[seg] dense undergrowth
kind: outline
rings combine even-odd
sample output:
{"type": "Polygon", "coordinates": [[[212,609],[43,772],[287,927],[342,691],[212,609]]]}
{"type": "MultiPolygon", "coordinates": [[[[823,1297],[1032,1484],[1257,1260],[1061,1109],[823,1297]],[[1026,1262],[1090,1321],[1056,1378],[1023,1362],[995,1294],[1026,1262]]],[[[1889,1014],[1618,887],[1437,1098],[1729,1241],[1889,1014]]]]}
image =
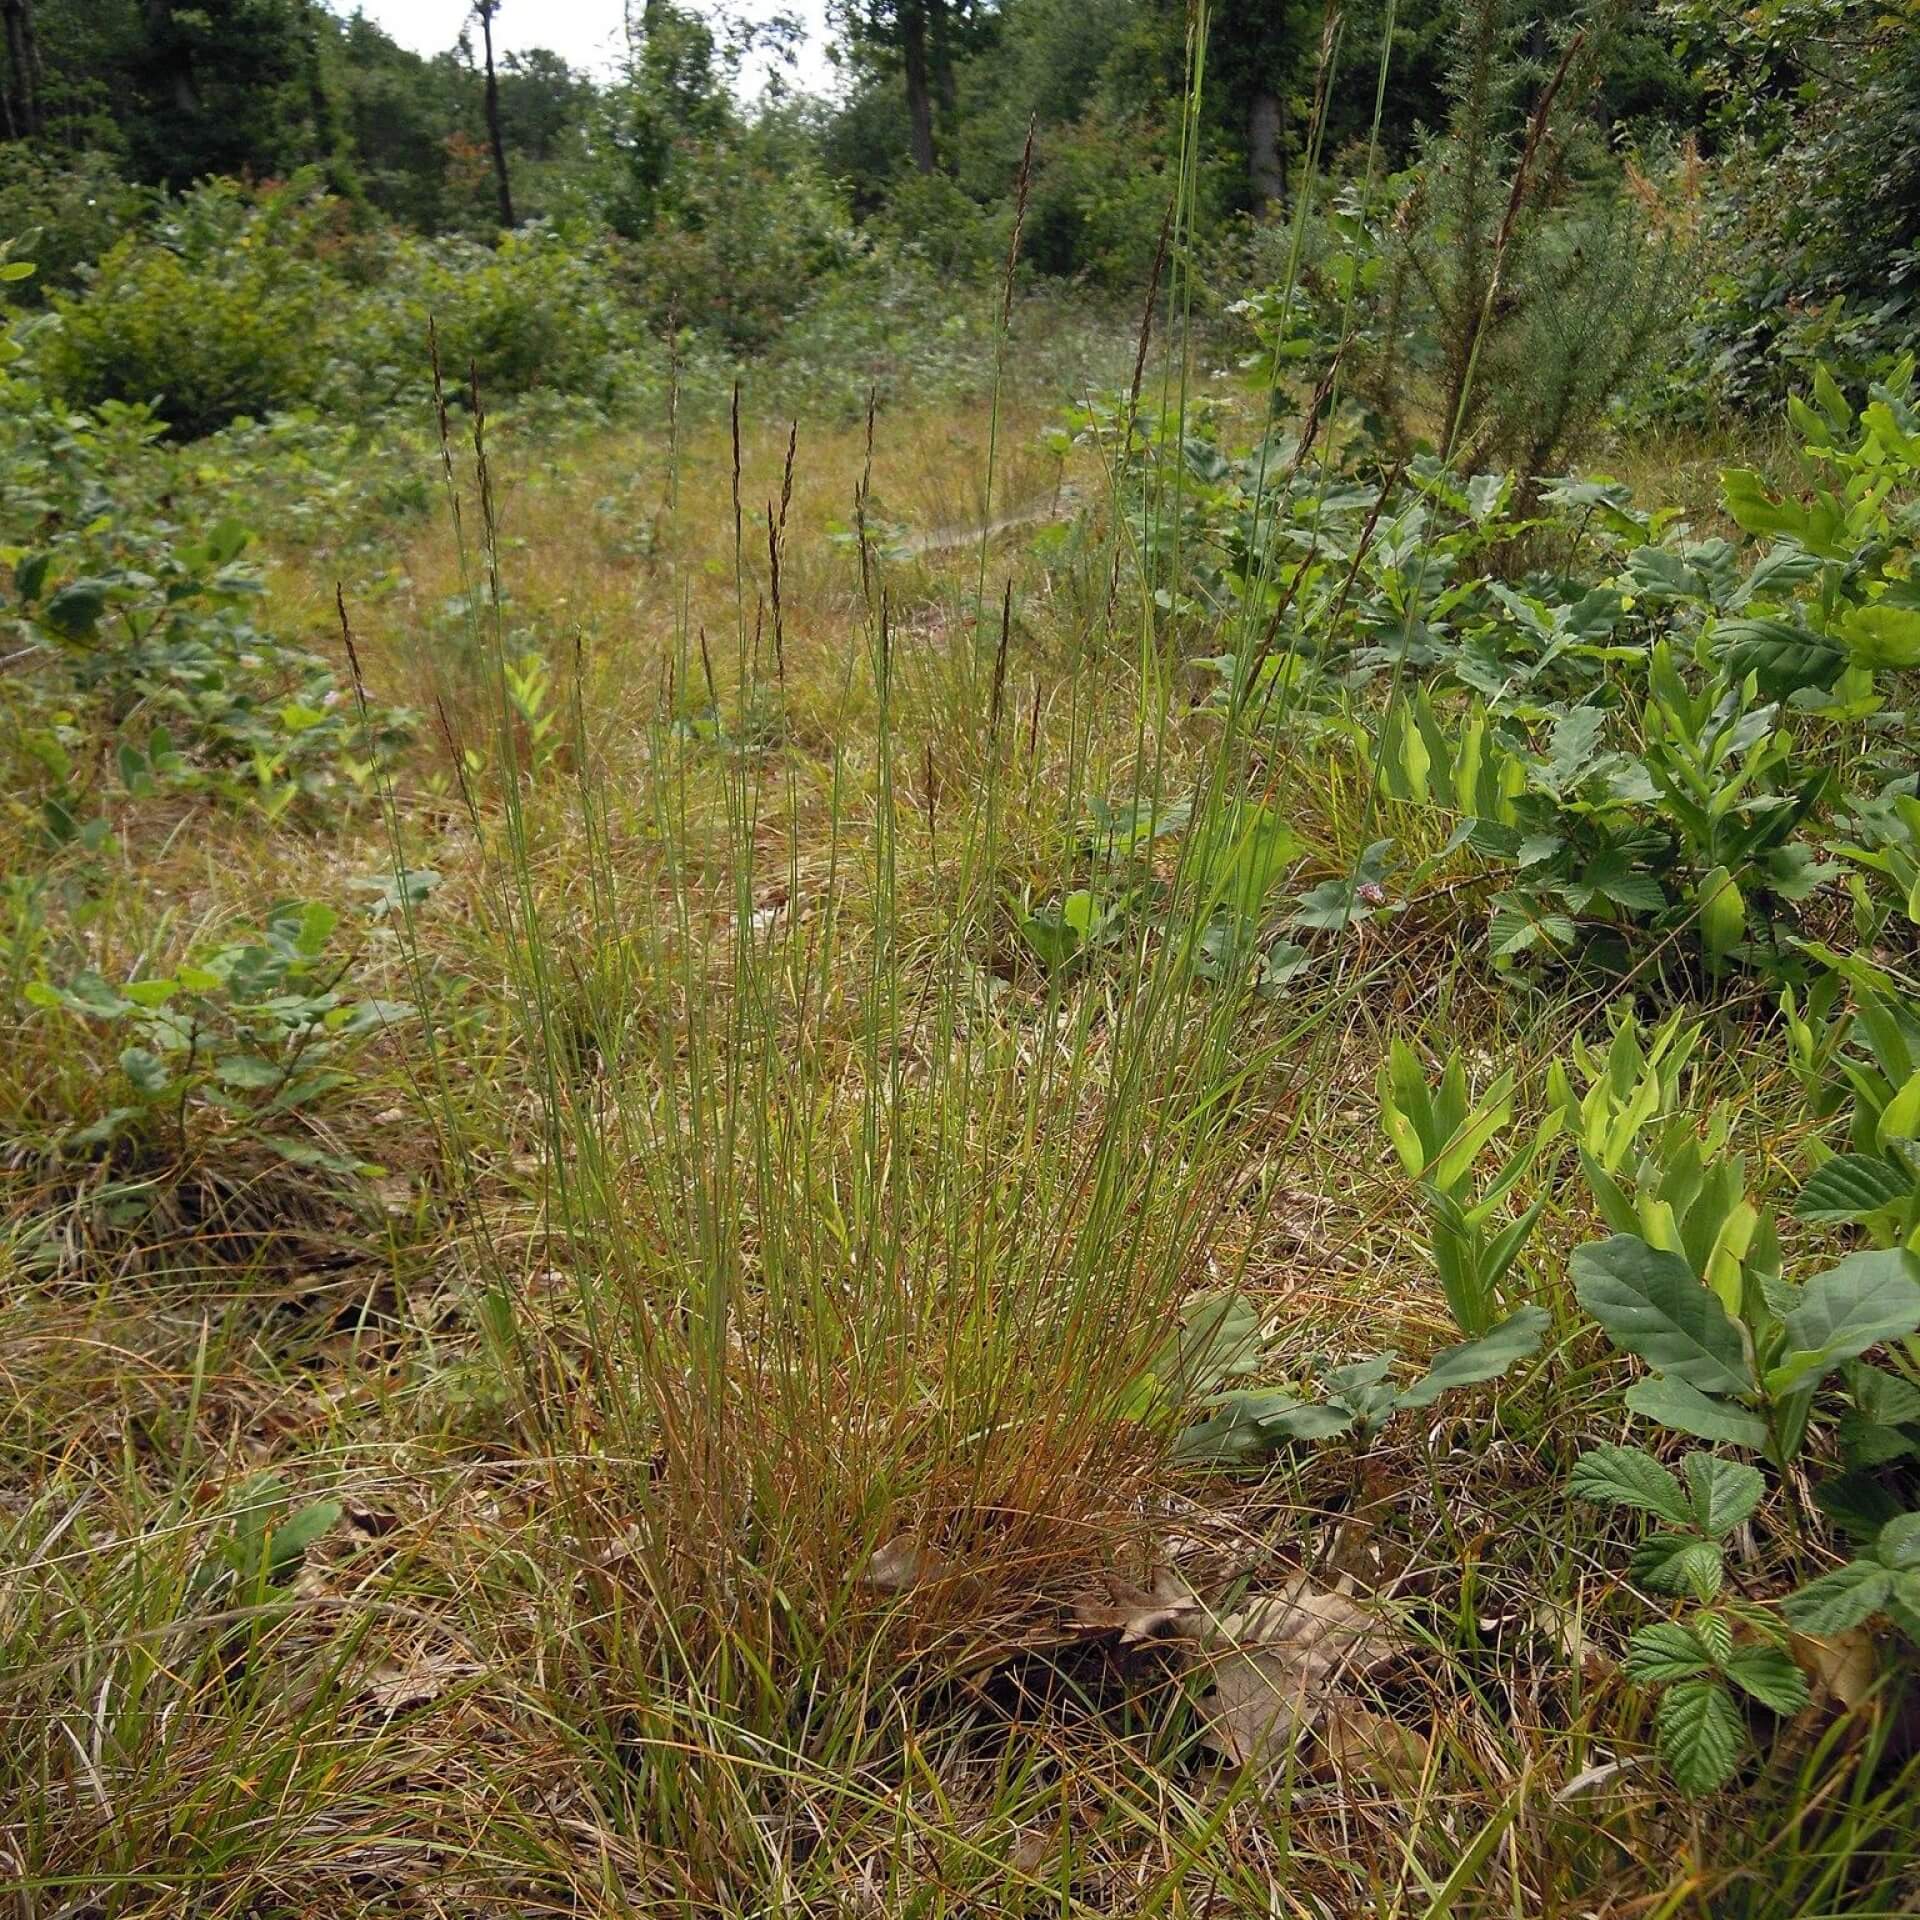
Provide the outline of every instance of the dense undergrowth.
{"type": "MultiPolygon", "coordinates": [[[[1538,142],[1517,138],[1481,203],[1489,260],[1392,307],[1393,249],[1427,246],[1405,196],[1303,210],[1278,280],[1228,321],[1177,213],[1144,340],[1000,284],[890,309],[912,264],[856,270],[751,369],[603,294],[618,264],[534,230],[498,248],[356,237],[323,196],[207,188],[178,204],[203,240],[123,239],[88,294],[6,314],[0,447],[5,602],[0,1517],[0,1852],[27,1913],[1882,1914],[1914,1905],[1920,1433],[1920,813],[1912,721],[1920,432],[1910,361],[1809,379],[1782,419],[1678,464],[1616,440],[1625,479],[1466,457],[1542,446],[1467,402],[1484,338],[1518,355],[1559,312],[1537,288],[1494,312],[1538,142]],[[1378,403],[1390,315],[1419,370],[1399,419],[1378,403]]],[[[1599,435],[1619,372],[1566,399],[1565,444],[1599,435]]]]}

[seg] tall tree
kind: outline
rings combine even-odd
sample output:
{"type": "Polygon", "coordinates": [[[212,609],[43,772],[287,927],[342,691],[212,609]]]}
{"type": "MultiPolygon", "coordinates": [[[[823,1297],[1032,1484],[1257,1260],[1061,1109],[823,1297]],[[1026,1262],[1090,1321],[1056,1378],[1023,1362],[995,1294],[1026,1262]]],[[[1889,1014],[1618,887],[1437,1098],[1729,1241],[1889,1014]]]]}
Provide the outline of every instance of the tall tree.
{"type": "Polygon", "coordinates": [[[845,36],[856,61],[883,72],[898,70],[903,76],[912,163],[921,174],[932,174],[938,163],[935,108],[950,122],[957,105],[956,58],[978,34],[990,11],[977,0],[830,0],[829,14],[845,36]]]}
{"type": "Polygon", "coordinates": [[[499,0],[474,0],[474,13],[480,24],[483,43],[486,118],[501,224],[509,230],[516,226],[500,117],[499,93],[494,58],[491,25],[499,0]]]}
{"type": "Polygon", "coordinates": [[[8,61],[8,87],[0,103],[5,115],[5,130],[9,138],[33,138],[42,131],[41,98],[42,80],[37,38],[35,33],[32,0],[0,0],[0,16],[3,20],[8,61]]]}
{"type": "Polygon", "coordinates": [[[928,18],[930,9],[939,5],[939,0],[897,0],[894,23],[903,63],[912,153],[916,170],[928,176],[936,169],[928,56],[928,18]]]}
{"type": "Polygon", "coordinates": [[[1247,202],[1256,213],[1285,197],[1286,183],[1284,142],[1287,99],[1291,93],[1311,86],[1314,33],[1318,12],[1283,0],[1225,0],[1215,9],[1209,60],[1209,83],[1217,79],[1236,134],[1244,144],[1247,202]]]}

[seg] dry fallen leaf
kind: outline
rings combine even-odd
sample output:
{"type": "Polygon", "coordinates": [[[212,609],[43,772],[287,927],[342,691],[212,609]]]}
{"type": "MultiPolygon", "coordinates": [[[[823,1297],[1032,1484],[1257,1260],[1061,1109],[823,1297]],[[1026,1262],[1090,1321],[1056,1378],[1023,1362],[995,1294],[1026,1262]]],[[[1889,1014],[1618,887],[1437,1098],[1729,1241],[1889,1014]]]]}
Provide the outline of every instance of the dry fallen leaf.
{"type": "Polygon", "coordinates": [[[1263,1597],[1219,1623],[1207,1639],[1213,1666],[1213,1687],[1200,1703],[1209,1725],[1202,1742],[1234,1765],[1283,1766],[1301,1736],[1318,1719],[1333,1697],[1332,1680],[1364,1673],[1403,1652],[1406,1643],[1374,1615],[1345,1594],[1317,1589],[1301,1574],[1280,1594],[1263,1597]]]}
{"type": "Polygon", "coordinates": [[[1631,1756],[1623,1759],[1597,1763],[1582,1770],[1565,1782],[1553,1795],[1553,1805],[1563,1806],[1581,1798],[1593,1795],[1641,1771],[1644,1765],[1644,1756],[1631,1756]]]}
{"type": "Polygon", "coordinates": [[[939,1576],[947,1570],[946,1558],[936,1549],[917,1542],[912,1536],[903,1534],[885,1543],[873,1554],[863,1575],[864,1583],[881,1591],[897,1593],[905,1592],[939,1576]]]}
{"type": "Polygon", "coordinates": [[[342,1515],[349,1537],[361,1542],[377,1539],[394,1531],[400,1524],[398,1516],[389,1511],[373,1508],[350,1496],[341,1499],[342,1515]]]}
{"type": "Polygon", "coordinates": [[[1070,1607],[1067,1624],[1090,1635],[1117,1634],[1121,1645],[1130,1645],[1180,1632],[1196,1625],[1202,1613],[1201,1603],[1183,1578],[1167,1567],[1156,1568],[1148,1588],[1142,1589],[1115,1576],[1107,1576],[1102,1587],[1076,1596],[1070,1607]]]}
{"type": "Polygon", "coordinates": [[[387,1174],[370,1179],[368,1184],[371,1194],[388,1217],[405,1218],[414,1213],[414,1184],[410,1176],[403,1174],[387,1174]]]}
{"type": "Polygon", "coordinates": [[[1037,1875],[1059,1854],[1060,1838],[1057,1826],[1036,1826],[1022,1830],[1008,1856],[1008,1868],[1016,1875],[1029,1878],[1037,1875]]]}
{"type": "Polygon", "coordinates": [[[1858,1626],[1829,1636],[1792,1635],[1789,1650],[1819,1692],[1848,1711],[1857,1708],[1870,1695],[1879,1671],[1872,1635],[1858,1626]]]}
{"type": "Polygon", "coordinates": [[[1422,1778],[1429,1761],[1429,1742],[1421,1733],[1340,1693],[1327,1698],[1318,1733],[1329,1763],[1338,1774],[1363,1776],[1384,1784],[1403,1787],[1422,1778]]]}
{"type": "Polygon", "coordinates": [[[443,1656],[421,1655],[403,1663],[386,1663],[373,1671],[362,1694],[380,1712],[390,1715],[431,1703],[458,1680],[478,1672],[476,1664],[443,1656]]]}
{"type": "Polygon", "coordinates": [[[1585,1671],[1590,1660],[1599,1658],[1597,1650],[1585,1634],[1578,1611],[1571,1607],[1550,1601],[1542,1601],[1533,1608],[1530,1618],[1532,1627],[1564,1661],[1585,1671]]]}

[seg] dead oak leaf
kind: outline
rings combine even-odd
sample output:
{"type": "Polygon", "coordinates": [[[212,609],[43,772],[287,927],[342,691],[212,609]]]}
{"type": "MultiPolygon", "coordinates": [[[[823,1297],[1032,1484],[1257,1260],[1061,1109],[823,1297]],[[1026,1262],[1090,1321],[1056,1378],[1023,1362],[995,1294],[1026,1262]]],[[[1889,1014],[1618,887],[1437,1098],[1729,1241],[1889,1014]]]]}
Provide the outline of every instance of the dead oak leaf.
{"type": "Polygon", "coordinates": [[[1789,1644],[1792,1657],[1812,1681],[1818,1693],[1847,1711],[1857,1708],[1870,1696],[1878,1676],[1878,1661],[1872,1636],[1863,1628],[1857,1627],[1825,1636],[1793,1635],[1789,1644]]]}
{"type": "Polygon", "coordinates": [[[1199,1703],[1207,1724],[1201,1743],[1234,1765],[1284,1766],[1303,1735],[1319,1719],[1335,1696],[1334,1681],[1364,1674],[1402,1653],[1408,1644],[1373,1613],[1344,1593],[1321,1590],[1300,1574],[1279,1594],[1262,1597],[1219,1623],[1206,1638],[1213,1683],[1199,1703]]]}
{"type": "Polygon", "coordinates": [[[457,1682],[480,1671],[475,1663],[446,1656],[421,1654],[403,1662],[388,1662],[373,1670],[362,1690],[362,1697],[380,1713],[388,1717],[432,1703],[457,1682]]]}
{"type": "Polygon", "coordinates": [[[1387,1786],[1403,1788],[1422,1779],[1429,1764],[1430,1742],[1420,1732],[1345,1695],[1337,1692],[1326,1699],[1317,1735],[1331,1769],[1341,1776],[1360,1776],[1387,1786]]]}
{"type": "Polygon", "coordinates": [[[883,1592],[904,1593],[939,1577],[947,1571],[947,1559],[938,1549],[919,1542],[910,1535],[902,1534],[885,1543],[873,1553],[862,1576],[863,1584],[883,1592]]]}
{"type": "Polygon", "coordinates": [[[1090,1638],[1116,1634],[1122,1646],[1169,1637],[1196,1627],[1204,1609],[1185,1579],[1168,1567],[1155,1568],[1149,1586],[1144,1589],[1113,1575],[1106,1576],[1101,1586],[1076,1596],[1068,1608],[1067,1625],[1090,1638]]]}

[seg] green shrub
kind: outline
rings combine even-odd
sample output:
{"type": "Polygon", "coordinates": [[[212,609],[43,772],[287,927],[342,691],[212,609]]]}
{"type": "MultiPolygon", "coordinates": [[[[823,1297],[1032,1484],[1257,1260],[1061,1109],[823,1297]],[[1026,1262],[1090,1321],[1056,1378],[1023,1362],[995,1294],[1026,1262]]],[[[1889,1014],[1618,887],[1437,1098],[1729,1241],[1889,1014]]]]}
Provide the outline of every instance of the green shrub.
{"type": "Polygon", "coordinates": [[[256,195],[231,183],[211,183],[176,201],[152,230],[124,235],[85,277],[83,291],[54,298],[63,326],[49,360],[54,382],[70,401],[84,406],[149,403],[178,437],[203,435],[238,417],[296,404],[315,392],[325,363],[318,344],[342,299],[340,283],[324,255],[329,242],[338,247],[339,207],[299,182],[256,195]]]}
{"type": "Polygon", "coordinates": [[[856,237],[839,195],[816,161],[804,153],[774,153],[749,136],[702,144],[697,162],[678,165],[658,216],[631,244],[628,289],[657,328],[673,321],[711,332],[736,348],[755,349],[773,341],[816,287],[856,258],[856,237]]]}
{"type": "Polygon", "coordinates": [[[538,224],[504,237],[497,248],[457,238],[433,242],[395,235],[379,255],[380,279],[333,328],[327,396],[347,411],[364,410],[370,397],[388,400],[424,390],[429,370],[429,321],[438,337],[441,364],[450,388],[463,388],[471,372],[491,399],[544,388],[607,399],[616,385],[618,352],[641,337],[636,316],[618,298],[610,250],[538,224]]]}
{"type": "Polygon", "coordinates": [[[76,285],[82,268],[100,259],[123,235],[141,226],[155,207],[155,196],[124,181],[103,154],[83,153],[59,164],[23,142],[0,143],[0,242],[11,241],[35,262],[36,275],[22,290],[29,297],[46,298],[52,291],[76,285]]]}

